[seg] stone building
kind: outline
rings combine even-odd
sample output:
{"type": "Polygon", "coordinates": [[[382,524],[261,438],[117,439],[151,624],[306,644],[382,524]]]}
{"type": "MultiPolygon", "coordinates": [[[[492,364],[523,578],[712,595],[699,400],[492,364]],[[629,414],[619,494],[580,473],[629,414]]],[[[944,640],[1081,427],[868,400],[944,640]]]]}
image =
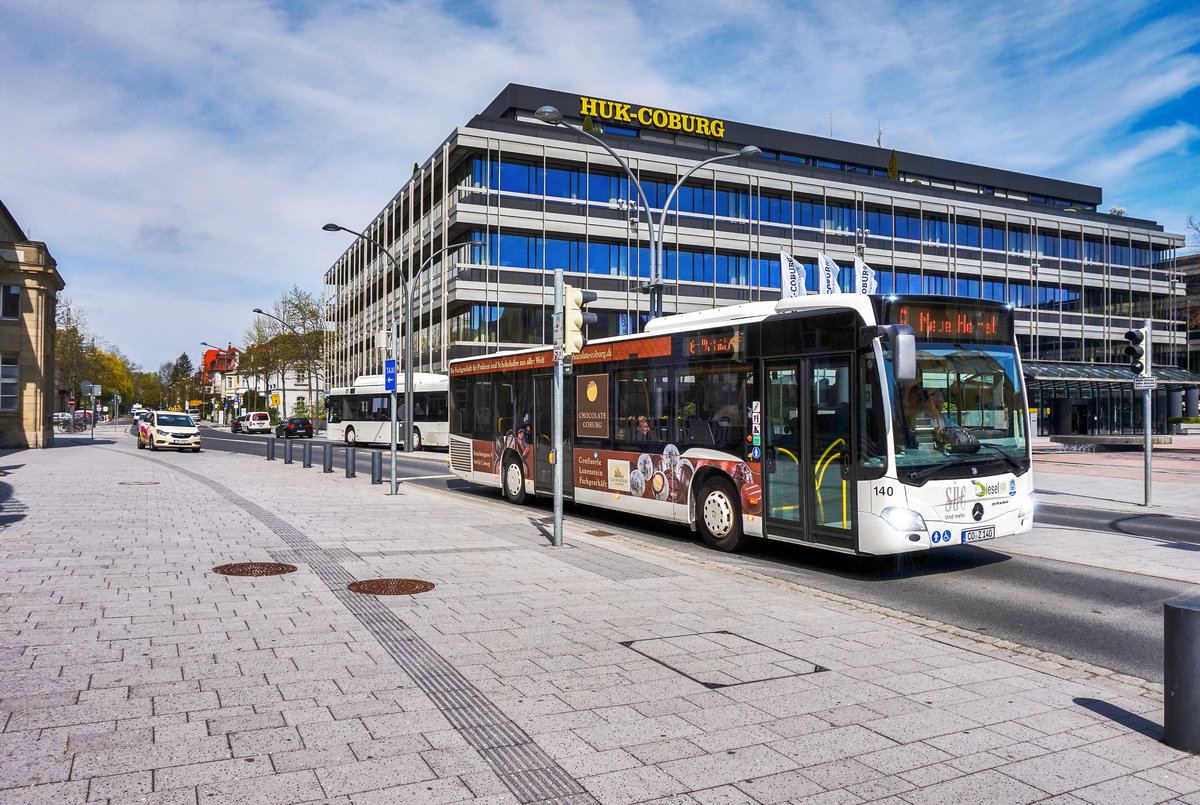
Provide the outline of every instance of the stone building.
{"type": "Polygon", "coordinates": [[[44,447],[53,443],[55,331],[57,293],[65,286],[54,260],[44,243],[30,240],[0,200],[0,447],[44,447]]]}

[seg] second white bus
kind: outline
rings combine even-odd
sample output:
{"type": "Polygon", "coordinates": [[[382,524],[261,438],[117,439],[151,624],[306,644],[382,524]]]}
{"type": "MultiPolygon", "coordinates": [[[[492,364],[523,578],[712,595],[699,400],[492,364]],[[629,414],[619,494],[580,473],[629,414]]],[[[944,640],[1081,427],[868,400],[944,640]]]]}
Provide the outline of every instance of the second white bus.
{"type": "MultiPolygon", "coordinates": [[[[385,389],[383,375],[365,375],[357,378],[353,386],[330,389],[326,401],[327,423],[326,434],[328,439],[352,445],[390,443],[390,392],[385,389]]],[[[413,373],[414,412],[412,437],[414,449],[448,446],[448,379],[446,375],[431,373],[413,373]]],[[[400,422],[404,419],[404,379],[402,375],[397,377],[398,410],[397,415],[400,422]]],[[[405,437],[402,431],[397,437],[402,445],[405,437]]]]}

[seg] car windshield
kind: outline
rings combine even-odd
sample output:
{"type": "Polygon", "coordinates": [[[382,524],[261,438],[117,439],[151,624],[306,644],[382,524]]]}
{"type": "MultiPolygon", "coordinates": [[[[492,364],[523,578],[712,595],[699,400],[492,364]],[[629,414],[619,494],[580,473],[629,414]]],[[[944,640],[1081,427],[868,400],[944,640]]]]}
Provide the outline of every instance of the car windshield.
{"type": "Polygon", "coordinates": [[[189,416],[181,414],[160,414],[157,418],[157,423],[159,426],[180,427],[191,427],[195,425],[189,416]]]}
{"type": "Polygon", "coordinates": [[[988,462],[987,473],[1013,472],[1022,475],[1028,468],[1028,439],[1026,409],[1015,348],[1009,346],[917,342],[918,379],[910,382],[895,383],[890,360],[885,362],[894,418],[893,428],[897,470],[902,481],[919,485],[931,478],[965,477],[988,462]]]}

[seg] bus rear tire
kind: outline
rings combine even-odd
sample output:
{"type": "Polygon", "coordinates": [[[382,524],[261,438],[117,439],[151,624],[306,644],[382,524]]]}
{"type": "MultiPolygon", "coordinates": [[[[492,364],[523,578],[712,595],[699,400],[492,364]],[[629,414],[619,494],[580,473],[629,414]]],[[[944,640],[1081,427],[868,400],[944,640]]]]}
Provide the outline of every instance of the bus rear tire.
{"type": "Polygon", "coordinates": [[[354,430],[352,427],[346,429],[344,435],[345,443],[350,446],[356,446],[356,435],[354,430]]]}
{"type": "Polygon", "coordinates": [[[505,462],[502,477],[502,489],[505,499],[516,505],[524,504],[526,498],[525,481],[521,464],[516,458],[510,458],[505,462]]]}
{"type": "Polygon", "coordinates": [[[414,428],[412,434],[412,451],[418,451],[422,449],[422,437],[418,428],[414,428]]]}
{"type": "Polygon", "coordinates": [[[733,485],[727,479],[716,477],[706,481],[697,498],[697,525],[704,542],[713,549],[725,552],[737,551],[743,541],[743,534],[739,502],[733,485]]]}

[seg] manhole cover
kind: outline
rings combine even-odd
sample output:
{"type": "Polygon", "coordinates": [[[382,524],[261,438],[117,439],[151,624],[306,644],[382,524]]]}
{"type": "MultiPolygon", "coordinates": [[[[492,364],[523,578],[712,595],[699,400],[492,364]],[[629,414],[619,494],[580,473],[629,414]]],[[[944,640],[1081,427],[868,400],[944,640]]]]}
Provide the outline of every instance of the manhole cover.
{"type": "Polygon", "coordinates": [[[613,532],[609,532],[602,530],[594,530],[585,532],[585,533],[589,535],[598,537],[609,536],[614,536],[613,532]]]}
{"type": "Polygon", "coordinates": [[[429,582],[415,579],[375,579],[356,582],[348,585],[348,589],[357,593],[376,595],[409,595],[421,593],[434,589],[435,585],[429,582]]]}
{"type": "Polygon", "coordinates": [[[213,568],[213,572],[221,575],[259,577],[263,576],[280,575],[296,571],[296,566],[290,564],[269,562],[246,562],[223,565],[213,568]]]}
{"type": "Polygon", "coordinates": [[[126,481],[124,482],[119,482],[119,485],[129,485],[133,486],[148,485],[157,485],[161,482],[149,481],[126,481]]]}

